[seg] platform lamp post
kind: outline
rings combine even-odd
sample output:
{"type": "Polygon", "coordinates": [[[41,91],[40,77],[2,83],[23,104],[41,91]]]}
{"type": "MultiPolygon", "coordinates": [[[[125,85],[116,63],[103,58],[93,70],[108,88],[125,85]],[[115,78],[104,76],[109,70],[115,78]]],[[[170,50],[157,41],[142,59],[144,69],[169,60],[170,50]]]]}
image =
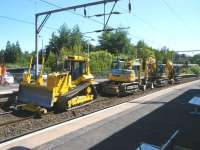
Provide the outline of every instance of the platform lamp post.
{"type": "Polygon", "coordinates": [[[89,59],[90,46],[90,42],[92,41],[96,41],[92,38],[89,40],[87,40],[87,49],[88,57],[89,59]]]}

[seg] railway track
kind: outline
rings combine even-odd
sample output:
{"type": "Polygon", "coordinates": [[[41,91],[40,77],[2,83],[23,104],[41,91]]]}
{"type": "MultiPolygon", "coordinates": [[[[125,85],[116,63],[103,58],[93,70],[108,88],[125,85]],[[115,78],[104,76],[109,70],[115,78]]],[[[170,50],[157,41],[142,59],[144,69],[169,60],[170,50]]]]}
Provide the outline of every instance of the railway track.
{"type": "Polygon", "coordinates": [[[13,113],[13,111],[10,111],[6,112],[0,112],[0,116],[2,116],[13,113]]]}
{"type": "MultiPolygon", "coordinates": [[[[25,117],[19,119],[13,120],[8,121],[0,124],[0,127],[5,126],[12,124],[22,122],[20,121],[25,121],[27,120],[36,118],[49,115],[53,115],[57,113],[56,111],[51,111],[46,114],[41,115],[43,116],[39,116],[36,114],[32,114],[31,116],[25,117]]],[[[88,103],[87,103],[83,105],[77,106],[69,109],[66,111],[72,111],[72,112],[77,109],[79,109],[92,104],[93,103],[97,102],[100,100],[95,100],[95,101],[88,103]]],[[[11,111],[4,112],[0,112],[0,117],[2,116],[6,117],[4,116],[9,115],[15,112],[11,110],[11,111]]]]}
{"type": "MultiPolygon", "coordinates": [[[[71,120],[75,118],[102,110],[119,104],[124,103],[139,97],[142,96],[167,88],[174,85],[166,85],[168,86],[151,89],[147,89],[145,92],[141,91],[132,95],[125,97],[119,97],[121,98],[115,97],[101,97],[101,96],[91,103],[90,103],[72,108],[62,113],[57,113],[53,111],[48,113],[49,114],[43,115],[41,119],[36,119],[35,120],[34,115],[17,119],[4,122],[0,124],[0,139],[3,139],[0,143],[7,141],[16,137],[17,137],[33,132],[52,126],[58,124],[71,120]],[[17,136],[9,135],[7,135],[11,133],[7,133],[6,132],[6,137],[1,134],[2,129],[5,132],[11,128],[13,128],[21,131],[15,131],[18,133],[14,134],[17,136]],[[28,128],[26,129],[24,133],[24,128],[28,128]],[[31,128],[30,126],[31,123],[31,128]]],[[[187,79],[182,82],[183,83],[189,82],[197,79],[195,78],[193,79],[187,79]]],[[[0,117],[4,115],[3,114],[1,115],[0,113],[0,117]]],[[[8,115],[10,114],[9,112],[8,115]]]]}

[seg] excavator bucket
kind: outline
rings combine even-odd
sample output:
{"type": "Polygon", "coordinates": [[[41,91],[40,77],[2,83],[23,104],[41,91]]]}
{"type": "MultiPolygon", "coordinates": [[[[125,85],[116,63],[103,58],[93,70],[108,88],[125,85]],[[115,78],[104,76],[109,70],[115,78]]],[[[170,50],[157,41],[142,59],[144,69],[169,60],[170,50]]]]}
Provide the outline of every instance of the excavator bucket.
{"type": "Polygon", "coordinates": [[[53,106],[53,100],[52,91],[50,91],[50,90],[46,88],[41,86],[29,85],[25,85],[21,84],[19,88],[18,99],[18,101],[24,103],[29,104],[33,104],[47,108],[49,108],[53,106]]]}

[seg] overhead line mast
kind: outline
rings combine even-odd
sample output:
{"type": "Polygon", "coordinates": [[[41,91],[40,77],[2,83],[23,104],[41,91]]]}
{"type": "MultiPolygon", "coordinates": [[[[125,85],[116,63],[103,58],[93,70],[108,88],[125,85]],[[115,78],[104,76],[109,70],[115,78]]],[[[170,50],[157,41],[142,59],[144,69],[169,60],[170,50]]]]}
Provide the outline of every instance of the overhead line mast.
{"type": "MultiPolygon", "coordinates": [[[[36,76],[38,76],[39,68],[38,63],[39,65],[38,50],[38,36],[44,25],[47,21],[51,14],[60,12],[65,11],[74,10],[82,8],[84,8],[84,13],[86,9],[86,7],[89,7],[97,5],[109,3],[114,2],[113,9],[111,10],[111,14],[115,6],[115,4],[119,1],[121,0],[100,0],[102,1],[93,2],[79,5],[68,7],[57,9],[52,10],[39,13],[36,13],[35,16],[35,42],[36,58],[36,76]],[[45,16],[41,23],[39,24],[38,20],[40,16],[45,16]]],[[[109,17],[106,23],[104,23],[104,30],[109,20],[110,16],[109,17]]]]}

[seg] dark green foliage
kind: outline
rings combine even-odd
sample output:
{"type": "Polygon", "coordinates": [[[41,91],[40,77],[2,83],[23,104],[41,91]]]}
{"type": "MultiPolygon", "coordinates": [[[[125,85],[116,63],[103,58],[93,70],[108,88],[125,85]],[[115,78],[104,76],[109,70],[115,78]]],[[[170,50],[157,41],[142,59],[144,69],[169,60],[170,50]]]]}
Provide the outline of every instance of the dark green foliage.
{"type": "Polygon", "coordinates": [[[198,65],[194,65],[190,67],[185,66],[182,70],[182,73],[187,74],[194,74],[198,76],[200,75],[200,66],[198,65]]]}
{"type": "Polygon", "coordinates": [[[9,40],[6,45],[6,46],[5,50],[1,50],[0,53],[0,64],[6,64],[6,66],[10,68],[23,67],[27,67],[29,63],[30,59],[32,55],[30,54],[26,51],[23,53],[21,49],[20,45],[18,41],[15,43],[11,43],[9,40]]]}
{"type": "Polygon", "coordinates": [[[137,58],[143,58],[154,57],[155,55],[155,50],[154,50],[150,47],[143,41],[138,41],[137,45],[136,46],[137,54],[137,58]]]}
{"type": "Polygon", "coordinates": [[[200,65],[200,54],[197,54],[192,57],[194,58],[190,60],[192,61],[190,62],[200,65]]]}
{"type": "Polygon", "coordinates": [[[114,32],[105,32],[100,36],[99,37],[100,49],[105,50],[106,50],[112,54],[117,55],[119,53],[121,53],[129,55],[135,56],[136,50],[134,46],[130,43],[130,40],[127,35],[127,32],[122,30],[118,30],[114,32]]]}
{"type": "Polygon", "coordinates": [[[4,59],[5,63],[15,63],[20,60],[21,60],[22,53],[18,40],[15,45],[14,43],[11,44],[9,40],[6,45],[6,48],[3,55],[4,55],[4,59]]]}
{"type": "Polygon", "coordinates": [[[60,28],[57,35],[54,32],[52,35],[48,45],[47,44],[46,51],[46,58],[52,53],[55,55],[56,59],[56,64],[57,66],[60,60],[61,62],[60,58],[61,54],[61,50],[63,49],[69,51],[73,51],[74,53],[78,51],[79,52],[84,50],[86,45],[86,42],[85,42],[78,26],[76,26],[72,29],[69,29],[64,23],[60,28]]]}
{"type": "Polygon", "coordinates": [[[4,50],[1,50],[0,53],[0,64],[4,64],[5,62],[4,54],[4,50]]]}
{"type": "MultiPolygon", "coordinates": [[[[158,61],[162,63],[166,63],[166,60],[170,60],[176,63],[187,64],[194,63],[200,65],[200,54],[190,57],[186,55],[176,53],[166,47],[159,49],[155,49],[150,46],[143,41],[138,41],[136,45],[133,45],[128,37],[128,32],[124,30],[119,30],[110,32],[106,32],[102,33],[98,40],[100,45],[95,46],[87,42],[87,41],[81,32],[78,26],[74,26],[72,29],[68,28],[64,23],[57,32],[52,34],[48,44],[43,52],[39,51],[40,63],[42,56],[46,58],[45,65],[45,69],[47,72],[58,71],[61,65],[62,67],[65,56],[70,55],[82,55],[87,56],[88,43],[90,48],[90,61],[91,69],[94,74],[101,74],[99,75],[107,74],[111,67],[111,61],[117,57],[126,59],[130,58],[133,59],[137,58],[144,59],[142,58],[154,57],[158,61]]],[[[29,62],[31,57],[35,56],[35,52],[30,53],[28,52],[24,52],[21,50],[19,42],[12,43],[8,40],[5,50],[0,50],[0,63],[6,63],[7,66],[14,67],[28,67],[29,62]]],[[[184,71],[187,72],[199,74],[200,70],[199,66],[194,66],[184,71]]],[[[35,59],[33,62],[35,63],[35,59]]]]}
{"type": "Polygon", "coordinates": [[[110,53],[105,51],[99,50],[100,51],[92,52],[90,54],[90,63],[91,71],[95,74],[103,74],[105,72],[109,71],[111,69],[111,65],[113,57],[110,53]]]}

